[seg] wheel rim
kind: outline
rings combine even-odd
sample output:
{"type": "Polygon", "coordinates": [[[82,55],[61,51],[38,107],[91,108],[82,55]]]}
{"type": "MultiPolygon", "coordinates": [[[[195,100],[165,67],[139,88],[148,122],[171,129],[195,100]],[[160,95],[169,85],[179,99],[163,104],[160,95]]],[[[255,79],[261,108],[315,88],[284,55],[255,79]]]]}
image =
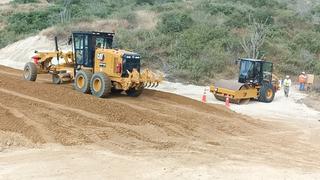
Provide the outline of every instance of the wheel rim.
{"type": "Polygon", "coordinates": [[[30,75],[31,72],[30,71],[29,67],[26,67],[24,71],[24,76],[26,80],[30,75]]]}
{"type": "Polygon", "coordinates": [[[57,75],[53,75],[53,83],[57,83],[56,84],[60,83],[60,77],[57,75]]]}
{"type": "Polygon", "coordinates": [[[84,87],[85,79],[82,75],[80,75],[77,80],[77,85],[79,89],[80,87],[80,89],[84,87]]]}
{"type": "Polygon", "coordinates": [[[94,79],[93,84],[93,88],[95,92],[97,92],[101,90],[102,84],[100,79],[99,78],[95,78],[97,79],[94,79]]]}
{"type": "Polygon", "coordinates": [[[267,98],[270,99],[272,98],[273,94],[273,93],[272,89],[268,89],[267,92],[267,98]]]}

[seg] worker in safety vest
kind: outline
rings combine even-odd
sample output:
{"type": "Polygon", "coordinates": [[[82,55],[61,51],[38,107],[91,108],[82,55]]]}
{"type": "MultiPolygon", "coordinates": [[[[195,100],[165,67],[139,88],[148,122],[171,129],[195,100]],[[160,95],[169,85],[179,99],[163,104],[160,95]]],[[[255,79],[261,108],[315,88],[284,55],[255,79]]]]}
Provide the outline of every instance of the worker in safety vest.
{"type": "Polygon", "coordinates": [[[289,92],[291,84],[291,80],[289,76],[290,75],[287,75],[283,82],[284,92],[286,97],[290,96],[289,95],[289,92]]]}
{"type": "Polygon", "coordinates": [[[307,80],[307,76],[306,76],[305,72],[302,72],[299,76],[299,89],[300,91],[304,91],[305,89],[305,85],[307,80]]]}

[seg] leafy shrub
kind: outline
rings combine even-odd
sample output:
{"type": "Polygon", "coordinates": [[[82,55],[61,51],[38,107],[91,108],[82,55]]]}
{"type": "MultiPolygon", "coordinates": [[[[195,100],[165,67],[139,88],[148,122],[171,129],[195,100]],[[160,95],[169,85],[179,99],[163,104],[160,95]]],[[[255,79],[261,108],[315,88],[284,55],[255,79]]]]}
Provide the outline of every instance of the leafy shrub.
{"type": "Polygon", "coordinates": [[[259,8],[257,9],[253,12],[252,17],[258,22],[269,24],[269,25],[274,23],[273,15],[274,15],[273,11],[269,9],[265,8],[259,8]]]}
{"type": "MultiPolygon", "coordinates": [[[[267,59],[273,61],[276,73],[295,75],[303,70],[316,74],[320,74],[320,32],[320,6],[312,4],[310,11],[303,15],[297,12],[298,5],[296,1],[264,0],[196,0],[192,1],[176,0],[73,0],[68,9],[71,15],[70,23],[59,24],[60,17],[59,13],[64,9],[64,0],[53,0],[48,8],[30,12],[4,11],[0,13],[0,48],[8,44],[53,25],[58,24],[55,29],[60,35],[67,36],[69,31],[82,29],[81,25],[86,27],[86,21],[91,30],[96,28],[94,21],[103,19],[126,20],[125,28],[117,30],[115,42],[120,48],[136,51],[142,55],[142,65],[162,70],[174,77],[178,77],[196,82],[213,78],[219,78],[219,74],[227,75],[232,78],[237,69],[232,64],[232,60],[245,55],[240,43],[242,39],[248,32],[248,26],[253,18],[257,22],[264,22],[267,18],[270,29],[264,45],[261,49],[264,53],[267,59]],[[135,15],[138,10],[154,11],[157,16],[155,20],[158,24],[155,29],[144,30],[135,28],[139,20],[135,15]]],[[[31,3],[39,0],[14,0],[14,3],[31,3]]],[[[107,23],[100,26],[108,26],[107,23]]]]}
{"type": "Polygon", "coordinates": [[[50,18],[50,14],[51,15],[49,11],[32,11],[34,12],[22,13],[17,13],[9,17],[8,19],[9,25],[7,30],[12,31],[18,34],[24,34],[36,32],[36,31],[41,30],[50,26],[51,26],[54,20],[50,18]]]}
{"type": "Polygon", "coordinates": [[[207,10],[211,15],[215,15],[221,13],[225,15],[230,15],[236,11],[236,9],[233,5],[229,4],[212,3],[205,5],[207,10]]]}
{"type": "Polygon", "coordinates": [[[161,17],[161,19],[157,26],[158,26],[159,30],[164,33],[179,32],[180,32],[186,29],[190,28],[193,23],[193,21],[189,14],[177,12],[169,12],[171,13],[167,13],[161,17]]]}
{"type": "Polygon", "coordinates": [[[40,1],[38,0],[14,0],[13,3],[19,3],[23,4],[32,3],[37,3],[40,1]]]}
{"type": "Polygon", "coordinates": [[[291,45],[292,49],[296,51],[300,49],[305,49],[313,53],[319,54],[320,52],[320,34],[312,31],[305,31],[299,33],[294,37],[293,42],[291,45]]]}
{"type": "Polygon", "coordinates": [[[141,5],[146,4],[153,5],[155,2],[155,0],[136,0],[136,4],[141,5]]]}
{"type": "Polygon", "coordinates": [[[280,3],[279,1],[275,0],[232,0],[235,1],[248,4],[252,5],[254,7],[262,7],[275,8],[273,7],[286,8],[285,3],[280,3]]]}

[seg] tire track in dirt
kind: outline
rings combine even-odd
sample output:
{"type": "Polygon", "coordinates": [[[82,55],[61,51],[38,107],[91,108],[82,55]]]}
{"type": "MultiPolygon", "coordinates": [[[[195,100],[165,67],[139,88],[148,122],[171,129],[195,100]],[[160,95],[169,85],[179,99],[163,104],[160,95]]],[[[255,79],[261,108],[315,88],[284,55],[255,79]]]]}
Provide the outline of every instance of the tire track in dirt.
{"type": "MultiPolygon", "coordinates": [[[[163,146],[161,145],[169,146],[167,145],[171,143],[156,141],[155,141],[140,133],[132,129],[136,129],[134,125],[125,125],[121,123],[119,123],[107,122],[107,121],[104,116],[96,114],[86,111],[79,109],[72,108],[64,105],[51,102],[37,98],[26,95],[13,91],[8,90],[1,88],[0,87],[0,92],[12,95],[21,98],[33,101],[44,104],[50,106],[50,109],[54,109],[58,111],[68,111],[72,112],[76,114],[79,114],[89,119],[94,119],[94,121],[98,121],[100,124],[104,124],[106,126],[110,128],[117,133],[132,138],[148,143],[154,144],[154,146],[158,146],[156,145],[163,146]]],[[[93,142],[97,142],[98,139],[96,134],[92,134],[88,136],[92,141],[93,142]]],[[[19,118],[24,115],[22,115],[17,113],[20,113],[15,111],[12,113],[14,114],[19,118]]],[[[81,129],[83,127],[79,126],[78,125],[77,129],[81,129]]]]}
{"type": "MultiPolygon", "coordinates": [[[[19,118],[18,118],[11,113],[8,109],[0,107],[0,130],[4,132],[9,134],[16,133],[20,134],[34,143],[45,143],[45,141],[41,134],[35,129],[36,128],[27,124],[19,118]]],[[[8,140],[8,136],[0,139],[0,144],[4,144],[6,143],[4,142],[8,140]]],[[[15,144],[16,139],[13,138],[10,143],[11,144],[15,144]]]]}
{"type": "Polygon", "coordinates": [[[316,152],[312,155],[311,151],[316,151],[319,147],[294,141],[299,134],[285,133],[273,133],[291,129],[274,123],[265,122],[232,112],[221,106],[203,104],[203,103],[173,94],[147,90],[138,98],[131,98],[123,95],[115,96],[105,99],[101,99],[74,91],[70,84],[59,86],[51,84],[50,77],[43,77],[44,81],[31,82],[23,81],[20,75],[22,71],[14,70],[0,66],[0,102],[2,106],[0,110],[0,131],[18,133],[35,142],[46,143],[45,133],[58,143],[69,146],[75,145],[90,144],[98,145],[102,148],[119,152],[132,152],[136,153],[145,152],[185,152],[207,154],[212,160],[234,159],[259,162],[265,159],[276,164],[315,167],[320,166],[316,152]],[[44,133],[28,127],[42,127],[44,133]],[[25,115],[40,126],[24,119],[25,115]],[[30,136],[30,129],[34,132],[30,136]]]}
{"type": "MultiPolygon", "coordinates": [[[[23,79],[23,75],[20,73],[21,74],[11,72],[1,71],[0,70],[0,74],[7,75],[11,76],[18,77],[21,79],[23,79]]],[[[48,82],[48,79],[40,75],[38,75],[37,80],[37,81],[42,82],[48,82]]]]}
{"type": "Polygon", "coordinates": [[[6,110],[14,116],[22,121],[28,125],[35,128],[35,130],[39,132],[44,140],[45,142],[50,143],[54,143],[55,141],[50,135],[44,126],[34,121],[29,118],[24,114],[18,110],[13,108],[11,108],[0,103],[0,107],[6,110]]]}
{"type": "Polygon", "coordinates": [[[21,98],[30,100],[49,105],[52,109],[61,110],[66,110],[74,112],[78,114],[80,114],[88,118],[93,118],[100,121],[105,123],[104,118],[104,117],[90,112],[79,109],[72,108],[67,106],[51,102],[47,101],[37,98],[29,96],[19,93],[1,88],[0,87],[0,91],[4,93],[19,97],[21,98]]]}

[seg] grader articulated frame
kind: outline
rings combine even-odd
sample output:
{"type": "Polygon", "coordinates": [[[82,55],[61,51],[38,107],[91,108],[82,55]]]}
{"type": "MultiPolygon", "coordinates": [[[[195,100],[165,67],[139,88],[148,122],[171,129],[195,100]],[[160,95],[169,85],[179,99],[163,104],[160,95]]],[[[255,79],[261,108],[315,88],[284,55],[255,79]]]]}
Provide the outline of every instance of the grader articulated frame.
{"type": "Polygon", "coordinates": [[[118,49],[112,49],[112,44],[114,33],[92,32],[74,32],[72,35],[71,42],[73,42],[73,51],[65,52],[59,51],[57,43],[57,39],[55,39],[56,45],[56,51],[50,52],[41,52],[35,51],[36,55],[32,57],[34,61],[26,63],[24,70],[24,79],[31,81],[35,81],[38,74],[52,74],[52,83],[59,84],[66,82],[70,82],[74,80],[75,89],[84,93],[91,93],[96,96],[101,97],[106,97],[112,92],[120,92],[124,91],[130,96],[139,96],[145,87],[157,87],[163,78],[162,74],[159,75],[148,69],[140,72],[140,55],[136,53],[118,49]]]}

